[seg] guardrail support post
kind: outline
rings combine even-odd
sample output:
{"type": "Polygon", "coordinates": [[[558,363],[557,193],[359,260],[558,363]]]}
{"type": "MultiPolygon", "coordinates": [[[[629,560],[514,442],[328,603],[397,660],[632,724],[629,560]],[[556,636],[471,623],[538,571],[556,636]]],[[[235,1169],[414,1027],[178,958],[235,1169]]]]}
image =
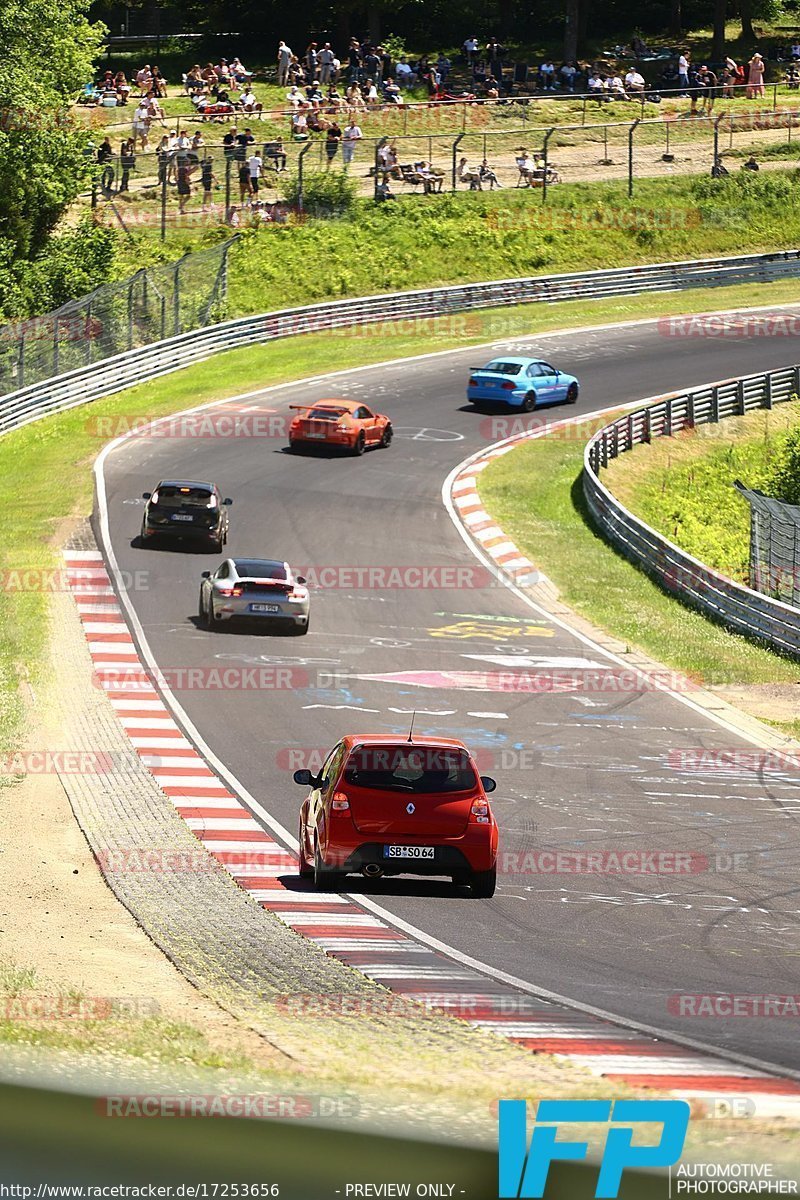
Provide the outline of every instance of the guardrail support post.
{"type": "Polygon", "coordinates": [[[133,349],[133,330],[134,326],[133,315],[133,300],[135,283],[139,273],[138,272],[132,277],[127,290],[127,309],[128,331],[128,350],[133,349]]]}
{"type": "Polygon", "coordinates": [[[745,400],[744,381],[740,379],[737,383],[737,409],[739,415],[744,415],[746,411],[745,400]]]}
{"type": "Polygon", "coordinates": [[[709,423],[719,423],[719,392],[717,387],[712,387],[709,423]]]}
{"type": "Polygon", "coordinates": [[[671,396],[666,402],[665,413],[665,430],[666,436],[672,436],[673,432],[673,400],[671,396]]]}
{"type": "Polygon", "coordinates": [[[54,317],[54,323],[53,327],[54,331],[53,352],[53,361],[54,369],[53,374],[58,374],[59,370],[59,333],[58,329],[59,323],[59,318],[57,314],[54,317]]]}
{"type": "Polygon", "coordinates": [[[451,191],[456,192],[456,175],[457,171],[456,166],[457,148],[464,137],[466,133],[462,132],[458,134],[453,143],[452,150],[452,186],[451,191]]]}
{"type": "Polygon", "coordinates": [[[695,428],[695,398],[694,393],[689,392],[687,396],[687,424],[689,428],[695,428]]]}
{"type": "Polygon", "coordinates": [[[644,429],[644,441],[649,444],[652,439],[652,412],[650,407],[646,407],[644,415],[644,420],[645,424],[644,429]]]}
{"type": "Polygon", "coordinates": [[[765,379],[764,407],[770,411],[773,407],[772,375],[768,373],[765,379]]]}
{"type": "Polygon", "coordinates": [[[25,332],[23,327],[19,341],[18,348],[17,373],[17,384],[18,388],[22,388],[24,384],[25,354],[25,332]]]}
{"type": "Polygon", "coordinates": [[[794,367],[793,376],[793,392],[796,396],[800,396],[800,365],[794,367]]]}

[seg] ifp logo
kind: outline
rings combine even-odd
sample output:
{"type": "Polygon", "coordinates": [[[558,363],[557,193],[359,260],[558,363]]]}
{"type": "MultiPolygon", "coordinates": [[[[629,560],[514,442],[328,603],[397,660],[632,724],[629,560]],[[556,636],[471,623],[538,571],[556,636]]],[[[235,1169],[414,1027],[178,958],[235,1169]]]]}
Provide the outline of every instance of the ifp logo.
{"type": "Polygon", "coordinates": [[[530,1147],[527,1142],[526,1102],[517,1100],[500,1100],[499,1105],[499,1197],[503,1200],[532,1200],[543,1197],[551,1162],[580,1160],[586,1157],[589,1143],[556,1139],[559,1126],[566,1123],[612,1123],[607,1135],[595,1193],[596,1200],[612,1200],[618,1195],[624,1168],[666,1167],[678,1162],[684,1145],[690,1113],[689,1103],[679,1100],[620,1100],[613,1102],[604,1100],[542,1101],[538,1103],[530,1147]],[[656,1145],[633,1145],[634,1125],[658,1124],[662,1126],[660,1139],[656,1145]]]}

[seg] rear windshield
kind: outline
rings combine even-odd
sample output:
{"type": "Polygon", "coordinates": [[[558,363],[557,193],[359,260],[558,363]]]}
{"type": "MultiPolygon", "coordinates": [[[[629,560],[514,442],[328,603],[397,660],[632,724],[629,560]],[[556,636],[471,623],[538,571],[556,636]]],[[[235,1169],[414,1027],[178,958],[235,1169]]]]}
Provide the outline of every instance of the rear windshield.
{"type": "Polygon", "coordinates": [[[208,507],[216,503],[213,492],[203,488],[191,487],[182,487],[170,485],[163,485],[158,488],[153,500],[158,506],[169,507],[177,507],[183,505],[195,507],[208,507]]]}
{"type": "Polygon", "coordinates": [[[475,774],[468,757],[463,751],[403,744],[399,746],[377,746],[356,748],[351,754],[345,767],[344,778],[348,784],[375,790],[436,794],[469,790],[476,785],[475,774]]]}
{"type": "Polygon", "coordinates": [[[337,409],[327,408],[314,408],[305,413],[303,419],[310,420],[317,420],[334,421],[338,420],[347,413],[347,410],[342,408],[337,409]]]}
{"type": "Polygon", "coordinates": [[[505,374],[514,376],[520,373],[522,369],[522,364],[500,360],[494,360],[481,370],[505,374]]]}
{"type": "Polygon", "coordinates": [[[262,579],[287,579],[286,569],[283,563],[253,560],[235,560],[237,571],[240,577],[252,577],[262,579]]]}

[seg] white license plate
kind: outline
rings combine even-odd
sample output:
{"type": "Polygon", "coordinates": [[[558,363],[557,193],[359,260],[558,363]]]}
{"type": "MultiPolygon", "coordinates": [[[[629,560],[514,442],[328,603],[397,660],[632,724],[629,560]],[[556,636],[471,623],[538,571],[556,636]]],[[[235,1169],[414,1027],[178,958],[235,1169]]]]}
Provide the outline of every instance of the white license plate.
{"type": "Polygon", "coordinates": [[[190,522],[195,518],[190,514],[173,514],[171,518],[173,521],[177,521],[190,522]]]}
{"type": "Polygon", "coordinates": [[[429,860],[434,858],[434,847],[430,846],[394,845],[384,845],[384,858],[391,858],[425,859],[429,860]]]}
{"type": "Polygon", "coordinates": [[[252,603],[248,606],[250,611],[256,613],[280,613],[281,609],[279,605],[274,604],[256,603],[252,603]]]}
{"type": "Polygon", "coordinates": [[[327,436],[325,432],[308,432],[306,436],[310,439],[323,439],[327,436]]]}

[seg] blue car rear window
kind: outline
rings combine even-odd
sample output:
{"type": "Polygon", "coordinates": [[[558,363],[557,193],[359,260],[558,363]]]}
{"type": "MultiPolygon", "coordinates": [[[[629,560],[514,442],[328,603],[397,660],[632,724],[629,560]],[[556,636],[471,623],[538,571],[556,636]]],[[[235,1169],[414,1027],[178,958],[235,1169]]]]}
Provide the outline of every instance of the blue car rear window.
{"type": "Polygon", "coordinates": [[[519,363],[509,362],[501,360],[496,360],[489,363],[483,370],[510,375],[516,375],[520,373],[523,366],[519,363]]]}

